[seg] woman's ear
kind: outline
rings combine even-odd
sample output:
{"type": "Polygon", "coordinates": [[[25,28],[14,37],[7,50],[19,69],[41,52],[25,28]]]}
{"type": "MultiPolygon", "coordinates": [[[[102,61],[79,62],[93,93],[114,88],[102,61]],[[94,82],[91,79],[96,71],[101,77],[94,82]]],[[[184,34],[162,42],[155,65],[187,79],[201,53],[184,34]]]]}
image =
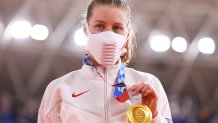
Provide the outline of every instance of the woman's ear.
{"type": "Polygon", "coordinates": [[[89,23],[85,22],[83,27],[83,31],[86,36],[89,36],[90,35],[89,26],[88,28],[88,24],[89,23]]]}
{"type": "Polygon", "coordinates": [[[83,30],[84,33],[87,37],[88,35],[87,28],[84,23],[83,30]]]}

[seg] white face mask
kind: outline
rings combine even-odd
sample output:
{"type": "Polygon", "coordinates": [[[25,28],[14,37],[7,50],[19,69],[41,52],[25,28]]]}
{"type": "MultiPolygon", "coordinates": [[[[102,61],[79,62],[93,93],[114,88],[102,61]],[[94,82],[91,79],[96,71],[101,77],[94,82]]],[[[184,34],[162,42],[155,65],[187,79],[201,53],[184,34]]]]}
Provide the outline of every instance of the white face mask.
{"type": "Polygon", "coordinates": [[[123,35],[117,34],[113,32],[109,31],[104,31],[106,32],[103,32],[95,34],[90,34],[88,37],[87,44],[87,48],[91,53],[97,62],[103,66],[107,67],[115,64],[120,58],[120,56],[126,52],[126,50],[124,47],[125,44],[127,40],[127,37],[123,35]]]}

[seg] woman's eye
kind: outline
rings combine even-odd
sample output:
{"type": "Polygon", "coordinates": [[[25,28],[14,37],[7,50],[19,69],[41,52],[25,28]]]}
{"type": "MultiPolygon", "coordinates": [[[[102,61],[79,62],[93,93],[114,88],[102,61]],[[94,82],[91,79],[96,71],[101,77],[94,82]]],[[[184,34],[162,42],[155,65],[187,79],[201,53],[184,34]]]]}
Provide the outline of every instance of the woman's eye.
{"type": "Polygon", "coordinates": [[[123,31],[122,27],[118,26],[114,26],[116,27],[113,27],[113,31],[117,33],[122,33],[123,31]]]}
{"type": "Polygon", "coordinates": [[[104,28],[105,27],[101,24],[98,24],[94,27],[98,30],[103,30],[104,28]]]}

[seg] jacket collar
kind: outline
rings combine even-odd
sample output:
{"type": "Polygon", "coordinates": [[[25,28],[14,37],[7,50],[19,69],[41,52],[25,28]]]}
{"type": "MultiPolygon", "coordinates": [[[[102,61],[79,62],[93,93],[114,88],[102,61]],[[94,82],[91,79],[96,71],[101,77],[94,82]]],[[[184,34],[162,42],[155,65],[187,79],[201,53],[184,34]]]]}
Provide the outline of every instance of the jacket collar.
{"type": "Polygon", "coordinates": [[[90,79],[104,80],[99,76],[99,73],[102,77],[106,76],[107,73],[107,79],[111,81],[108,81],[110,85],[111,84],[114,84],[118,74],[118,72],[121,66],[121,59],[119,59],[118,63],[115,65],[110,66],[106,68],[106,67],[101,66],[97,66],[96,69],[92,66],[86,65],[84,64],[82,67],[82,71],[85,75],[85,77],[90,77],[90,79]],[[96,71],[97,69],[98,73],[96,71]],[[114,80],[112,81],[110,80],[114,80]]]}

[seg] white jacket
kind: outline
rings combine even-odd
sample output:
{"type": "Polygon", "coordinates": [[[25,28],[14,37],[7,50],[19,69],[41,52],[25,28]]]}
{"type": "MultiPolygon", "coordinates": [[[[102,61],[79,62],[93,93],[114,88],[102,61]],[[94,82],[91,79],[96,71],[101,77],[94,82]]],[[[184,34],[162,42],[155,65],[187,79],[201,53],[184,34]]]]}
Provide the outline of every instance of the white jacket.
{"type": "MultiPolygon", "coordinates": [[[[125,116],[126,112],[131,105],[131,103],[129,100],[123,103],[118,102],[113,96],[114,89],[111,85],[115,83],[120,64],[106,69],[102,67],[97,67],[98,72],[103,76],[107,78],[107,83],[98,75],[93,67],[84,64],[80,70],[74,71],[59,78],[51,82],[46,89],[40,105],[38,117],[38,123],[128,123],[125,116]]],[[[167,120],[164,118],[171,119],[170,109],[167,97],[163,88],[159,80],[154,76],[150,74],[137,71],[133,69],[126,67],[125,72],[125,82],[128,88],[129,87],[139,82],[144,82],[150,84],[155,89],[157,93],[159,98],[158,107],[158,114],[152,121],[152,123],[167,123],[167,120]]]]}

